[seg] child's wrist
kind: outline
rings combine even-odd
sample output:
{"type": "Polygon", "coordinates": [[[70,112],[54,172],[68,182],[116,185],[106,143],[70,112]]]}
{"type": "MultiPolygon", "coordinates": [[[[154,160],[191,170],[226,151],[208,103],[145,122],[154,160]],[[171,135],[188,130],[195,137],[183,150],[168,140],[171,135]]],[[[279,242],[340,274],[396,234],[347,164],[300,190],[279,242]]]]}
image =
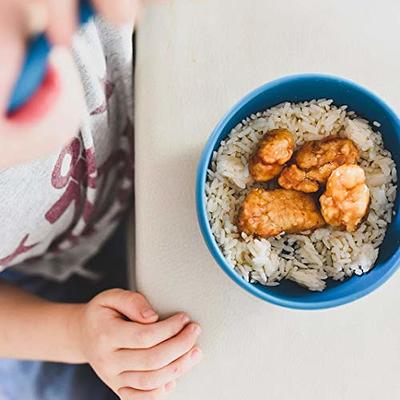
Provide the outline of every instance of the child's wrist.
{"type": "Polygon", "coordinates": [[[61,318],[64,333],[65,333],[62,358],[68,363],[80,364],[87,362],[83,349],[82,342],[82,333],[83,311],[85,304],[54,304],[55,309],[54,310],[61,318]]]}

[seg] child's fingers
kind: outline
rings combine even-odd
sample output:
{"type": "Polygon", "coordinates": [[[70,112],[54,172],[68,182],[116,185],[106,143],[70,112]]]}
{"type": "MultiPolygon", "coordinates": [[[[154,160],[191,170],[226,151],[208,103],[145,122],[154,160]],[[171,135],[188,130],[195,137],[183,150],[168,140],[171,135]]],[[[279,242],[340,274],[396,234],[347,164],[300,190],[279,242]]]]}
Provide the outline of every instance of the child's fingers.
{"type": "Polygon", "coordinates": [[[119,375],[122,386],[133,387],[140,390],[152,390],[163,386],[167,383],[180,377],[192,369],[201,359],[202,355],[201,351],[197,346],[190,351],[175,361],[163,368],[155,371],[137,372],[126,371],[119,375]]]}
{"type": "Polygon", "coordinates": [[[112,22],[116,24],[121,24],[131,22],[133,22],[141,1],[139,0],[120,0],[116,1],[104,0],[92,0],[97,12],[112,22]]]}
{"type": "Polygon", "coordinates": [[[153,347],[170,338],[178,334],[190,320],[186,314],[180,313],[162,321],[149,325],[138,324],[126,321],[123,321],[115,326],[115,332],[118,348],[133,349],[144,349],[153,347]]]}
{"type": "Polygon", "coordinates": [[[48,22],[47,33],[49,40],[58,45],[69,46],[73,34],[76,29],[77,23],[77,0],[46,0],[48,4],[49,21],[48,22]]]}
{"type": "Polygon", "coordinates": [[[31,0],[28,2],[24,2],[23,6],[25,11],[26,16],[25,29],[25,34],[27,37],[36,35],[44,32],[48,26],[49,16],[49,11],[47,1],[49,0],[31,0]]]}
{"type": "MultiPolygon", "coordinates": [[[[17,4],[0,1],[0,88],[0,113],[1,117],[5,116],[8,103],[23,60],[25,47],[25,32],[26,28],[24,25],[26,18],[23,8],[17,4]]],[[[1,151],[5,148],[0,147],[1,151]]]]}
{"type": "Polygon", "coordinates": [[[122,388],[118,390],[118,394],[122,400],[160,400],[166,397],[164,396],[175,388],[176,384],[174,381],[168,383],[162,387],[158,389],[149,391],[143,391],[134,389],[127,387],[122,388]]]}
{"type": "Polygon", "coordinates": [[[122,314],[132,321],[146,324],[147,323],[155,323],[158,319],[158,315],[144,296],[136,292],[119,289],[113,289],[106,291],[99,295],[99,301],[104,306],[115,310],[122,314]]]}
{"type": "Polygon", "coordinates": [[[194,345],[200,333],[200,327],[196,324],[188,324],[178,335],[152,348],[145,350],[120,350],[115,353],[116,361],[122,371],[151,371],[161,369],[177,359],[190,350],[194,345]]]}

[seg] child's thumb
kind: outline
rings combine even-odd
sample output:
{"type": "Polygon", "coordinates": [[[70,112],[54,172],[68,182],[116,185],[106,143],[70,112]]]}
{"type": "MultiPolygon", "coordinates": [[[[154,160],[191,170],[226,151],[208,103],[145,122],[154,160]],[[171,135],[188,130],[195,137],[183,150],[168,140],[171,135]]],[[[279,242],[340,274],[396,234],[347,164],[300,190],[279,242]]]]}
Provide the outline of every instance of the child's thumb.
{"type": "Polygon", "coordinates": [[[102,299],[101,300],[103,306],[115,309],[117,311],[127,317],[129,320],[141,323],[153,323],[158,320],[158,315],[144,296],[136,292],[119,289],[111,289],[101,294],[102,299]]]}

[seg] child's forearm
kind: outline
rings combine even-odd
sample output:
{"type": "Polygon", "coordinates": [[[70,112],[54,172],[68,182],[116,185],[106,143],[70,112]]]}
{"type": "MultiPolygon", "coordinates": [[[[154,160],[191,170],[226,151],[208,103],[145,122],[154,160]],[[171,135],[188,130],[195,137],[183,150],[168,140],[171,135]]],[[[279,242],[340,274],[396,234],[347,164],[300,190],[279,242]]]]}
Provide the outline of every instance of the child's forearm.
{"type": "Polygon", "coordinates": [[[54,303],[47,301],[6,283],[0,280],[0,358],[9,358],[54,361],[70,363],[81,363],[86,362],[81,351],[79,341],[79,323],[82,305],[76,304],[70,304],[54,303]]]}

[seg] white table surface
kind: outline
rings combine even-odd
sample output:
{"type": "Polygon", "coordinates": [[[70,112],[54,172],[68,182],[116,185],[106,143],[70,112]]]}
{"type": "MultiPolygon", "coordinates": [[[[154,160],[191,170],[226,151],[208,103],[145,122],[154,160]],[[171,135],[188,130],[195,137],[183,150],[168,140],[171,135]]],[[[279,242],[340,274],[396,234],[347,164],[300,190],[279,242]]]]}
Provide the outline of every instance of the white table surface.
{"type": "Polygon", "coordinates": [[[147,11],[137,34],[136,104],[136,278],[138,286],[165,315],[178,310],[186,310],[203,326],[203,332],[200,343],[206,356],[202,365],[180,382],[172,399],[179,400],[306,400],[390,400],[400,398],[400,272],[373,294],[355,303],[332,310],[316,312],[299,312],[276,307],[252,297],[230,281],[216,264],[208,252],[199,233],[195,212],[194,192],[195,170],[204,143],[221,116],[240,98],[250,90],[272,79],[289,73],[310,72],[332,73],[353,79],[375,91],[400,112],[400,2],[396,0],[294,0],[284,1],[262,0],[169,0],[166,4],[152,6],[147,11]]]}

